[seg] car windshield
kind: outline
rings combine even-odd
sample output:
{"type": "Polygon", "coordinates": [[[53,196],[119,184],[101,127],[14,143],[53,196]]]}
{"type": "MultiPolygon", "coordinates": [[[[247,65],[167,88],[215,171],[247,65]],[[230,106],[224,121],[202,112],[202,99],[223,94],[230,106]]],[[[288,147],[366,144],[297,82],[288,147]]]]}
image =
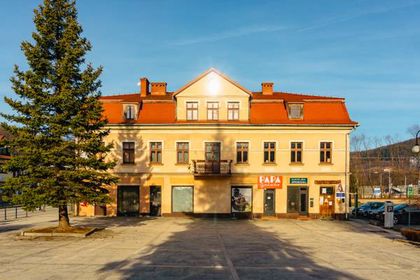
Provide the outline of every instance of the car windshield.
{"type": "Polygon", "coordinates": [[[383,204],[382,206],[381,206],[375,210],[379,211],[383,211],[385,207],[383,204]]]}
{"type": "Polygon", "coordinates": [[[399,204],[395,206],[394,209],[395,210],[400,210],[407,207],[409,205],[405,204],[399,204]]]}

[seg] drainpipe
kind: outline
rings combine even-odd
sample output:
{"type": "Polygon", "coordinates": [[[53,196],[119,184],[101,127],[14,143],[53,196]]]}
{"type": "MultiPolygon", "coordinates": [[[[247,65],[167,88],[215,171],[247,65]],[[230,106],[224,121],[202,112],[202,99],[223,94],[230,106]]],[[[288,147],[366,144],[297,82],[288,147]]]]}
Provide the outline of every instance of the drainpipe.
{"type": "Polygon", "coordinates": [[[349,218],[348,208],[349,202],[349,187],[350,189],[349,182],[349,177],[348,179],[349,174],[348,151],[348,143],[349,133],[346,133],[345,136],[345,147],[346,145],[345,152],[345,195],[345,219],[348,220],[349,218]]]}

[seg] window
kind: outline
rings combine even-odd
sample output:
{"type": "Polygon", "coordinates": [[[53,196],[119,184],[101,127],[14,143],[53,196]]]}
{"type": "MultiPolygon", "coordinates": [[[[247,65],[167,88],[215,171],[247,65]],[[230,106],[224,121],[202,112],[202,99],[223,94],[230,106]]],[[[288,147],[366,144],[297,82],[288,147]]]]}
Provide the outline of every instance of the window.
{"type": "Polygon", "coordinates": [[[133,142],[123,142],[123,164],[134,164],[135,162],[135,143],[133,142]]]}
{"type": "Polygon", "coordinates": [[[150,162],[153,163],[162,163],[162,142],[150,142],[150,162]]]}
{"type": "Polygon", "coordinates": [[[187,102],[186,105],[187,120],[198,120],[198,102],[187,102]]]}
{"type": "Polygon", "coordinates": [[[274,163],[275,161],[275,142],[264,142],[264,163],[274,163]]]}
{"type": "Polygon", "coordinates": [[[247,142],[238,142],[237,145],[237,160],[236,158],[237,163],[247,163],[248,161],[248,151],[249,143],[247,142]]]}
{"type": "Polygon", "coordinates": [[[289,104],[288,107],[288,114],[290,119],[303,119],[303,104],[289,104]]]}
{"type": "Polygon", "coordinates": [[[332,153],[332,142],[321,142],[320,145],[320,162],[323,163],[331,163],[332,153]]]}
{"type": "Polygon", "coordinates": [[[191,213],[193,212],[193,187],[189,186],[173,186],[172,189],[172,212],[176,212],[191,213]]]}
{"type": "Polygon", "coordinates": [[[228,102],[228,120],[239,120],[239,102],[228,102]]]}
{"type": "Polygon", "coordinates": [[[207,102],[207,119],[210,120],[218,120],[219,118],[219,103],[217,102],[207,102]]]}
{"type": "Polygon", "coordinates": [[[126,120],[134,120],[135,118],[135,109],[134,105],[126,105],[125,108],[124,115],[126,120]]]}
{"type": "Polygon", "coordinates": [[[292,142],[291,145],[291,162],[294,163],[301,163],[302,161],[302,142],[292,142]]]}
{"type": "Polygon", "coordinates": [[[176,146],[177,148],[177,163],[188,163],[189,161],[189,143],[187,142],[177,142],[176,146]]]}

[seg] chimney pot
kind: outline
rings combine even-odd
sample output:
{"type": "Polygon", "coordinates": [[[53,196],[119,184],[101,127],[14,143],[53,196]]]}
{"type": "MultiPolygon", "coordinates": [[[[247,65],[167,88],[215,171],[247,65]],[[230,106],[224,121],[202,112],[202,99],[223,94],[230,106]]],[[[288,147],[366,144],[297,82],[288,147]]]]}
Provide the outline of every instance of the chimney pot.
{"type": "Polygon", "coordinates": [[[260,85],[262,85],[262,94],[265,95],[273,95],[273,87],[274,83],[270,82],[264,82],[260,85]]]}
{"type": "Polygon", "coordinates": [[[166,89],[167,83],[163,82],[152,82],[151,85],[151,94],[154,95],[166,95],[166,89]]]}
{"type": "Polygon", "coordinates": [[[140,79],[140,91],[141,97],[146,97],[149,93],[149,82],[147,78],[144,77],[140,79]]]}

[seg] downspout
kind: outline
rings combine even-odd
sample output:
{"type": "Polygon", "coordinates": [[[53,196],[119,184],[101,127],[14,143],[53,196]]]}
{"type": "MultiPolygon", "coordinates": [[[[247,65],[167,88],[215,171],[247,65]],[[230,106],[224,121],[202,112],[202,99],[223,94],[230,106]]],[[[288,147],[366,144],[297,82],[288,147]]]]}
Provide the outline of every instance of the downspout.
{"type": "Polygon", "coordinates": [[[348,210],[349,204],[349,191],[350,187],[349,172],[349,156],[348,158],[349,150],[349,134],[351,133],[346,133],[345,136],[345,144],[346,148],[345,153],[345,185],[346,183],[345,190],[345,219],[348,220],[349,218],[349,208],[348,210]]]}

